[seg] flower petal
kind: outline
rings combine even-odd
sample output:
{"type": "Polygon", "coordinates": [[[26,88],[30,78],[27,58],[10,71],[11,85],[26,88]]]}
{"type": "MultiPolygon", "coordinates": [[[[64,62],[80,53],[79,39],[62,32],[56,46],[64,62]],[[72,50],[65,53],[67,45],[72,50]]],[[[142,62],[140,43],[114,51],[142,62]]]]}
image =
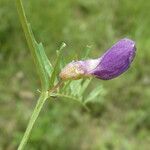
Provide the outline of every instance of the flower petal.
{"type": "Polygon", "coordinates": [[[129,68],[131,63],[133,60],[135,56],[135,52],[136,50],[135,46],[135,42],[129,39],[126,38],[121,40],[111,47],[101,58],[101,60],[98,66],[93,70],[89,73],[94,75],[98,78],[105,80],[112,79],[118,76],[124,72],[129,68]]]}

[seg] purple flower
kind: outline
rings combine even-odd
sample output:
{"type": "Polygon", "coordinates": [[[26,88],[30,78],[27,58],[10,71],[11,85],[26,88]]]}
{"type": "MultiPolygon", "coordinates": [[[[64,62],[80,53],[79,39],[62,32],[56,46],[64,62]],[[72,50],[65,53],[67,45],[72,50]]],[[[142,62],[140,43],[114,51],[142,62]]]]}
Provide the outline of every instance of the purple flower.
{"type": "Polygon", "coordinates": [[[136,47],[135,46],[135,42],[129,39],[125,38],[123,39],[122,39],[115,44],[103,54],[100,58],[96,59],[91,59],[83,61],[74,61],[70,63],[64,68],[62,70],[60,74],[60,78],[63,80],[72,79],[80,79],[80,78],[93,76],[100,79],[105,80],[107,80],[112,79],[120,75],[128,69],[135,56],[136,47]]]}

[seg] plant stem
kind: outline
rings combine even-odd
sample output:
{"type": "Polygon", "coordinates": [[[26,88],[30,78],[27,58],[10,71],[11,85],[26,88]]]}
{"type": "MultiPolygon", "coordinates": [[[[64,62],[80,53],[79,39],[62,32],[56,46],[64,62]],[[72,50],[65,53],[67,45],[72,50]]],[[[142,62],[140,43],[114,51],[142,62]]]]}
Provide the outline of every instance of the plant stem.
{"type": "Polygon", "coordinates": [[[48,92],[45,92],[41,93],[41,94],[36,105],[34,110],[32,114],[27,127],[23,137],[18,148],[18,150],[23,150],[23,149],[26,144],[32,129],[35,122],[37,118],[38,117],[41,110],[45,102],[48,97],[48,92]]]}
{"type": "MultiPolygon", "coordinates": [[[[35,122],[38,117],[41,110],[45,102],[48,97],[48,89],[47,85],[46,80],[43,73],[41,73],[39,74],[41,79],[42,91],[40,96],[35,107],[30,119],[27,127],[23,137],[18,148],[18,150],[23,150],[23,149],[26,144],[28,140],[32,129],[35,122]]],[[[31,30],[27,21],[27,20],[23,6],[21,0],[16,0],[16,4],[18,12],[18,13],[23,30],[29,47],[31,53],[34,59],[36,65],[38,69],[39,61],[37,57],[37,50],[35,46],[35,42],[32,36],[31,30]]]]}
{"type": "Polygon", "coordinates": [[[63,82],[59,81],[61,82],[59,82],[52,88],[48,91],[44,92],[42,92],[40,96],[34,109],[30,119],[27,127],[22,139],[18,148],[18,150],[23,150],[25,145],[26,145],[26,144],[28,140],[32,129],[35,122],[38,117],[41,110],[45,102],[49,96],[49,94],[53,92],[62,85],[63,82]]]}
{"type": "Polygon", "coordinates": [[[46,78],[43,72],[43,67],[41,70],[41,65],[38,59],[37,53],[37,49],[35,44],[35,40],[31,29],[30,25],[27,20],[24,9],[23,5],[21,0],[16,0],[16,5],[18,12],[19,18],[24,32],[27,42],[28,45],[32,56],[34,60],[37,70],[38,73],[40,78],[42,89],[42,90],[47,91],[48,86],[46,78]]]}

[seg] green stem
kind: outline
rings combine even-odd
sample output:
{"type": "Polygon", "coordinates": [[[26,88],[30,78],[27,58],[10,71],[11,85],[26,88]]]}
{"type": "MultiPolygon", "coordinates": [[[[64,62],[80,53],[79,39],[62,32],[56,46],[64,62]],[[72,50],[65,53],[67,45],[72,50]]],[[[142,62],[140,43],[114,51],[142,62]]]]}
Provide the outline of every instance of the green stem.
{"type": "Polygon", "coordinates": [[[16,0],[16,4],[18,12],[18,14],[20,18],[21,23],[23,28],[24,34],[25,32],[26,39],[32,54],[34,55],[35,52],[33,43],[32,42],[32,37],[30,35],[30,30],[28,28],[28,23],[25,13],[22,2],[21,0],[16,0]]]}
{"type": "MultiPolygon", "coordinates": [[[[30,119],[26,130],[22,139],[18,148],[18,150],[23,150],[28,140],[32,129],[35,122],[38,117],[41,110],[45,102],[48,97],[48,93],[47,91],[48,89],[45,77],[42,71],[40,72],[39,70],[40,80],[41,78],[42,91],[37,103],[32,114],[30,119]]],[[[23,6],[21,0],[16,0],[16,4],[19,16],[22,26],[29,48],[34,59],[35,63],[37,67],[39,66],[38,70],[41,67],[37,56],[37,50],[35,46],[35,42],[33,38],[32,32],[28,23],[27,20],[23,6]]]]}
{"type": "Polygon", "coordinates": [[[41,94],[36,105],[34,110],[32,114],[27,127],[23,137],[18,148],[18,150],[23,150],[23,149],[27,142],[29,137],[34,124],[39,115],[40,112],[45,102],[48,97],[48,92],[45,92],[41,93],[41,94]]]}
{"type": "Polygon", "coordinates": [[[35,41],[30,25],[27,20],[23,6],[22,1],[20,0],[16,0],[16,4],[18,12],[18,13],[22,27],[27,41],[27,43],[29,47],[31,54],[33,58],[38,71],[41,82],[42,90],[46,91],[48,87],[47,86],[47,81],[42,69],[44,69],[41,66],[41,65],[38,59],[36,46],[35,41]]]}
{"type": "Polygon", "coordinates": [[[18,150],[23,150],[25,145],[26,145],[26,144],[28,140],[34,124],[39,115],[40,112],[46,100],[49,96],[50,93],[54,92],[58,88],[60,87],[62,82],[59,82],[48,91],[46,92],[42,92],[39,98],[32,114],[27,127],[23,137],[18,148],[18,150]]]}

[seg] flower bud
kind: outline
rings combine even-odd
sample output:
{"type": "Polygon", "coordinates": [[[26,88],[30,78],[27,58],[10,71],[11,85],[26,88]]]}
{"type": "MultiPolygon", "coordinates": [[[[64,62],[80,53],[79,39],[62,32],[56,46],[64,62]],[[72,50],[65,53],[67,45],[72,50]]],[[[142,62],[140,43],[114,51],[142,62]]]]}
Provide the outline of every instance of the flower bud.
{"type": "Polygon", "coordinates": [[[112,79],[120,75],[128,69],[135,56],[136,47],[135,46],[135,42],[129,39],[125,38],[126,39],[122,39],[119,41],[104,53],[101,57],[97,59],[93,59],[82,61],[74,61],[70,63],[64,68],[62,70],[60,74],[60,78],[63,80],[72,79],[80,79],[80,78],[92,76],[103,80],[107,80],[112,79]]]}

